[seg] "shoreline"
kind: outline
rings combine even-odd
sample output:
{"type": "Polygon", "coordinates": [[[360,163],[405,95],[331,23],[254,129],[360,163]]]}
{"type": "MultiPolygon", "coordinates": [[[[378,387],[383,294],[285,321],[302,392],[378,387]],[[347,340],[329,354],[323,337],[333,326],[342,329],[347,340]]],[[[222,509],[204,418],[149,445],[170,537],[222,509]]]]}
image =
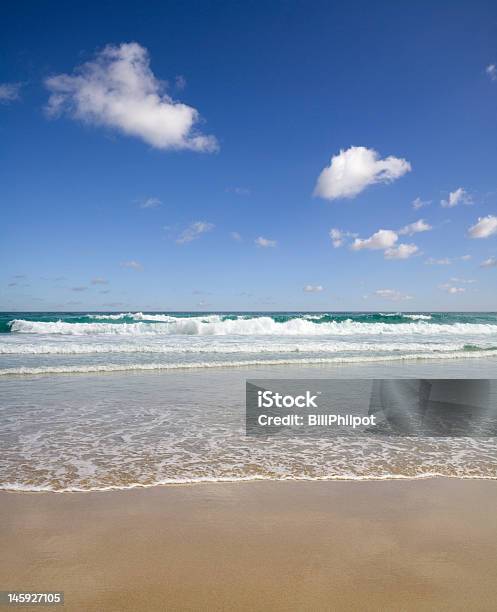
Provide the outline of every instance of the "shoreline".
{"type": "Polygon", "coordinates": [[[4,544],[0,572],[3,589],[64,590],[67,610],[205,609],[280,610],[323,609],[358,610],[491,610],[496,599],[495,560],[497,553],[497,518],[489,509],[497,505],[497,485],[491,481],[445,478],[426,479],[364,482],[340,481],[301,482],[273,481],[246,483],[201,483],[197,486],[165,486],[115,491],[88,491],[86,495],[21,495],[17,492],[0,492],[0,533],[4,544]]]}
{"type": "Polygon", "coordinates": [[[314,483],[318,484],[329,483],[353,483],[361,484],[385,482],[395,482],[439,480],[484,481],[497,481],[497,476],[469,476],[437,474],[427,474],[429,475],[407,476],[400,475],[380,477],[362,477],[351,478],[347,477],[323,478],[278,478],[251,477],[234,479],[190,480],[182,482],[163,482],[148,484],[135,484],[127,486],[110,486],[106,488],[78,489],[64,489],[60,490],[50,489],[43,489],[33,490],[9,488],[0,488],[0,495],[5,494],[37,495],[42,494],[56,495],[69,494],[94,494],[113,493],[160,488],[170,488],[225,485],[245,485],[267,483],[281,484],[288,483],[314,483]]]}

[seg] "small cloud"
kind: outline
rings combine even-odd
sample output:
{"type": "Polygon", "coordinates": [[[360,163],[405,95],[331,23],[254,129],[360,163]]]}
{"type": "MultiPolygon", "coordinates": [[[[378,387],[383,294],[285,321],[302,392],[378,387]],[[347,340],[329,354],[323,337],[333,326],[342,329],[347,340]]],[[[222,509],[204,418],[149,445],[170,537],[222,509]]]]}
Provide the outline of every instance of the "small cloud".
{"type": "Polygon", "coordinates": [[[392,289],[379,289],[374,291],[374,295],[379,297],[383,299],[394,301],[403,301],[412,300],[412,295],[404,294],[396,290],[392,289]]]}
{"type": "Polygon", "coordinates": [[[89,288],[85,286],[75,286],[77,287],[72,287],[70,290],[74,292],[82,292],[87,290],[89,288]]]}
{"type": "Polygon", "coordinates": [[[213,152],[219,148],[215,137],[201,134],[198,130],[200,119],[199,112],[194,108],[174,100],[166,94],[164,82],[157,78],[150,68],[150,60],[148,50],[135,42],[117,45],[108,45],[95,55],[94,59],[76,67],[72,74],[59,74],[45,79],[45,85],[50,93],[46,111],[49,116],[57,117],[65,113],[73,119],[89,124],[111,128],[129,136],[137,137],[153,147],[163,150],[178,150],[183,149],[201,152],[213,152]]]}
{"type": "Polygon", "coordinates": [[[16,282],[10,282],[9,284],[8,282],[8,287],[14,287],[18,286],[18,283],[16,282]]]}
{"type": "Polygon", "coordinates": [[[137,271],[141,271],[143,270],[143,266],[138,262],[134,260],[130,260],[130,261],[121,262],[120,266],[127,269],[131,269],[137,271]]]}
{"type": "Polygon", "coordinates": [[[235,232],[231,232],[230,235],[233,240],[240,242],[242,241],[242,237],[241,236],[238,232],[234,231],[235,232]]]}
{"type": "Polygon", "coordinates": [[[0,104],[8,104],[12,102],[16,101],[20,99],[20,90],[22,86],[22,83],[18,82],[16,83],[4,83],[0,84],[0,104]]]}
{"type": "Polygon", "coordinates": [[[486,238],[497,233],[497,216],[489,215],[487,216],[478,218],[477,223],[469,228],[468,233],[470,238],[486,238]]]}
{"type": "Polygon", "coordinates": [[[92,279],[91,280],[91,284],[94,285],[105,285],[109,284],[109,281],[107,279],[100,277],[96,277],[92,279]]]}
{"type": "Polygon", "coordinates": [[[393,247],[398,239],[397,233],[391,230],[380,229],[369,238],[365,239],[356,238],[351,246],[351,250],[361,250],[365,249],[372,250],[384,250],[393,247]]]}
{"type": "Polygon", "coordinates": [[[266,248],[271,248],[276,247],[277,243],[277,241],[265,238],[261,236],[254,240],[255,244],[259,247],[266,248]]]}
{"type": "Polygon", "coordinates": [[[416,233],[418,233],[433,230],[432,226],[427,223],[422,219],[407,225],[400,229],[398,232],[399,235],[408,235],[410,236],[416,233]]]}
{"type": "Polygon", "coordinates": [[[429,206],[432,202],[431,200],[423,200],[419,197],[418,197],[413,200],[411,204],[413,209],[416,210],[429,206]]]}
{"type": "Polygon", "coordinates": [[[139,202],[139,207],[145,209],[157,208],[161,206],[162,202],[159,198],[155,197],[149,197],[139,202]]]}
{"type": "Polygon", "coordinates": [[[187,81],[185,77],[182,75],[177,75],[175,79],[175,86],[178,91],[181,91],[185,89],[187,85],[187,81]]]}
{"type": "Polygon", "coordinates": [[[459,204],[472,204],[473,202],[472,197],[464,188],[460,187],[454,191],[449,193],[449,196],[447,200],[441,200],[441,207],[451,208],[456,206],[459,204]]]}
{"type": "Polygon", "coordinates": [[[451,283],[455,283],[472,284],[476,283],[476,280],[474,279],[467,279],[456,277],[452,277],[450,280],[451,283]]]}
{"type": "Polygon", "coordinates": [[[235,195],[242,196],[249,196],[251,192],[248,188],[238,186],[240,187],[229,187],[224,190],[228,193],[234,193],[235,195]]]}
{"type": "Polygon", "coordinates": [[[342,246],[344,242],[343,237],[343,231],[337,228],[331,228],[329,232],[329,235],[332,241],[333,246],[334,248],[338,248],[342,246]]]}
{"type": "Polygon", "coordinates": [[[463,293],[467,290],[465,289],[467,288],[454,286],[449,283],[446,283],[438,286],[442,290],[443,290],[452,295],[456,294],[463,293]]]}
{"type": "Polygon", "coordinates": [[[198,221],[193,223],[184,230],[177,239],[176,242],[179,244],[183,244],[188,243],[200,237],[204,233],[208,232],[214,229],[215,225],[211,223],[203,221],[198,221]]]}
{"type": "Polygon", "coordinates": [[[492,256],[487,259],[483,261],[480,265],[481,268],[486,268],[497,267],[497,258],[494,256],[492,256]]]}
{"type": "Polygon", "coordinates": [[[353,146],[346,150],[342,150],[331,158],[330,165],[324,168],[318,178],[314,191],[314,196],[330,200],[342,198],[353,198],[369,186],[378,183],[389,183],[399,178],[412,169],[410,163],[404,159],[391,156],[381,159],[375,150],[360,146],[353,146]]]}
{"type": "Polygon", "coordinates": [[[453,262],[450,258],[446,257],[437,259],[432,257],[430,257],[424,262],[428,265],[449,265],[453,262]]]}
{"type": "Polygon", "coordinates": [[[385,250],[384,255],[385,259],[406,259],[417,253],[419,249],[415,244],[399,244],[398,246],[390,248],[385,250]]]}
{"type": "Polygon", "coordinates": [[[110,292],[110,290],[108,289],[104,290],[99,291],[99,294],[109,294],[110,292]]]}
{"type": "Polygon", "coordinates": [[[336,248],[343,246],[347,238],[351,237],[356,238],[357,234],[335,228],[329,230],[329,235],[332,241],[333,247],[336,248]]]}
{"type": "Polygon", "coordinates": [[[305,285],[303,289],[304,292],[309,293],[318,293],[323,291],[324,290],[323,286],[319,285],[305,285]]]}
{"type": "Polygon", "coordinates": [[[485,71],[487,75],[492,81],[496,81],[497,79],[497,68],[495,64],[491,64],[486,67],[485,71]]]}
{"type": "Polygon", "coordinates": [[[19,275],[14,275],[12,278],[20,280],[28,278],[25,276],[27,275],[21,274],[17,274],[19,275]]]}
{"type": "Polygon", "coordinates": [[[472,256],[468,254],[462,256],[459,258],[463,261],[468,261],[472,259],[472,256]]]}
{"type": "Polygon", "coordinates": [[[125,304],[122,302],[108,302],[101,305],[104,307],[113,308],[117,308],[122,306],[125,304]]]}

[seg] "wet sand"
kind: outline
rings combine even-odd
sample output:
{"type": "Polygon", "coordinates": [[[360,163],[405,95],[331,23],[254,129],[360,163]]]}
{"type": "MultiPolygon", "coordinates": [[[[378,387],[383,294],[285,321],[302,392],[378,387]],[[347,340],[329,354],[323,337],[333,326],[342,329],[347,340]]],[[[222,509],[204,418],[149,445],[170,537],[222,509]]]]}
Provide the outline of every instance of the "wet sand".
{"type": "Polygon", "coordinates": [[[434,479],[413,481],[355,482],[276,482],[226,483],[160,487],[111,492],[77,493],[0,493],[0,579],[1,589],[65,590],[65,609],[78,611],[175,610],[389,610],[393,611],[446,610],[494,611],[497,607],[497,481],[434,479]]]}

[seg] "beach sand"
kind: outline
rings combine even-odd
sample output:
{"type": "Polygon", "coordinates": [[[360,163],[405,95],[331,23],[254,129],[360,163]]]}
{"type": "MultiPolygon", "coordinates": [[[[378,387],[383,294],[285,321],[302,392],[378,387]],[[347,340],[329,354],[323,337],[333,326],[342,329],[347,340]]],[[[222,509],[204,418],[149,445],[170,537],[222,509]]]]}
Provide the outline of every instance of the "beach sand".
{"type": "Polygon", "coordinates": [[[413,610],[496,610],[497,604],[497,481],[460,480],[440,478],[414,481],[349,482],[276,482],[220,483],[87,493],[0,493],[0,534],[2,545],[0,568],[0,589],[65,590],[65,610],[78,611],[135,610],[390,610],[395,612],[413,610]]]}

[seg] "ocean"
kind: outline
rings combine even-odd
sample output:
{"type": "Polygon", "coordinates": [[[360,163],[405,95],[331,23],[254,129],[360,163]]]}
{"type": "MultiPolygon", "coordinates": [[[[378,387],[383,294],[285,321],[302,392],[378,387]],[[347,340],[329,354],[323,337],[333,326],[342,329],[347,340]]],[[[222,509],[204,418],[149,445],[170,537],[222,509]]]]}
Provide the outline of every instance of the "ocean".
{"type": "Polygon", "coordinates": [[[77,491],[210,481],[274,479],[308,480],[411,478],[442,476],[469,478],[497,478],[497,444],[494,439],[446,438],[422,438],[253,439],[244,435],[245,383],[246,378],[320,378],[429,377],[497,378],[497,313],[438,313],[434,312],[294,313],[73,313],[0,313],[0,488],[27,491],[77,491]]]}

